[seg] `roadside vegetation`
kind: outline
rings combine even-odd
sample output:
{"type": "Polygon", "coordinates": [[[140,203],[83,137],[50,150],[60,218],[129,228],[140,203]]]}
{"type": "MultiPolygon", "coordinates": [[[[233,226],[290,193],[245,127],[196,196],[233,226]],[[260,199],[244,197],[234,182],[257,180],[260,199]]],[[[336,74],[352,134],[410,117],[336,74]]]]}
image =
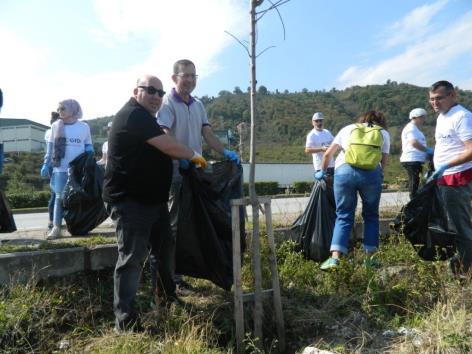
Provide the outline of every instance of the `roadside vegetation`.
{"type": "MultiPolygon", "coordinates": [[[[470,283],[454,279],[449,273],[446,262],[421,262],[410,244],[400,235],[383,239],[379,256],[383,267],[375,270],[363,268],[363,253],[357,244],[342,263],[340,269],[332,273],[321,273],[318,263],[305,259],[290,240],[278,245],[277,251],[288,347],[288,353],[300,352],[308,345],[338,353],[467,353],[472,351],[472,301],[470,283]]],[[[182,298],[188,306],[154,309],[150,308],[151,296],[149,273],[144,265],[141,286],[137,299],[137,306],[143,315],[144,332],[117,334],[113,332],[112,293],[112,270],[77,274],[69,277],[44,281],[30,280],[28,284],[5,284],[0,291],[0,350],[6,353],[73,352],[105,353],[229,353],[234,351],[234,339],[232,293],[227,293],[204,280],[188,279],[196,289],[195,295],[182,298]]],[[[266,352],[276,352],[276,333],[270,298],[265,305],[264,331],[266,352]]],[[[252,282],[249,255],[244,256],[243,285],[246,291],[250,290],[252,282]]],[[[246,340],[246,352],[259,353],[249,334],[246,340]]],[[[270,287],[269,266],[263,268],[264,287],[270,287]]],[[[252,310],[249,305],[246,309],[246,331],[250,330],[252,310]]],[[[267,245],[263,239],[263,257],[267,256],[267,245]]]]}

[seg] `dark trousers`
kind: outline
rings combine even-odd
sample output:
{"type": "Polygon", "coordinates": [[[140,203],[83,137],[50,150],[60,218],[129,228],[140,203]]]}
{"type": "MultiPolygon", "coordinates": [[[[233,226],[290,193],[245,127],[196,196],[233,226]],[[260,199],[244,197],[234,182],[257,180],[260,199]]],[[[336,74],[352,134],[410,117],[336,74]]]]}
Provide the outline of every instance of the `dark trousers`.
{"type": "Polygon", "coordinates": [[[467,272],[472,264],[472,224],[471,220],[472,210],[471,206],[472,196],[472,182],[469,182],[469,184],[465,186],[448,186],[440,185],[439,189],[449,221],[451,221],[457,234],[455,243],[460,261],[464,272],[467,272]]]}
{"type": "Polygon", "coordinates": [[[116,231],[118,250],[118,257],[114,274],[114,309],[117,327],[124,328],[134,322],[137,316],[133,306],[142,270],[142,263],[149,251],[149,245],[154,256],[155,267],[159,270],[158,285],[162,286],[162,291],[166,294],[175,294],[175,286],[171,274],[171,255],[170,246],[171,236],[169,214],[166,203],[147,205],[131,200],[126,200],[118,203],[107,204],[107,210],[112,218],[116,223],[116,231]]]}
{"type": "Polygon", "coordinates": [[[403,167],[407,171],[408,177],[408,187],[410,199],[411,199],[415,196],[419,186],[420,176],[420,175],[422,171],[422,162],[403,162],[401,163],[403,167]]]}

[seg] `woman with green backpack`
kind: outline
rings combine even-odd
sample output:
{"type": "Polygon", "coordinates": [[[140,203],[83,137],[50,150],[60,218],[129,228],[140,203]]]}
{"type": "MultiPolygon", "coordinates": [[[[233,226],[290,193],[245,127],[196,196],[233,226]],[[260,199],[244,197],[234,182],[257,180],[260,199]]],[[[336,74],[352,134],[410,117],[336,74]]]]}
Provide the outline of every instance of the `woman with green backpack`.
{"type": "Polygon", "coordinates": [[[368,256],[364,263],[366,267],[375,267],[379,264],[371,255],[377,251],[379,244],[379,207],[383,178],[383,171],[387,163],[390,146],[390,137],[387,131],[387,123],[383,114],[373,110],[367,112],[359,118],[357,123],[349,125],[341,129],[324,155],[320,171],[316,172],[314,177],[319,180],[324,179],[329,160],[336,152],[340,151],[335,162],[334,185],[334,193],[336,205],[336,218],[330,250],[332,256],[320,265],[320,269],[325,270],[337,268],[341,256],[347,254],[349,238],[354,222],[358,192],[362,200],[362,215],[364,222],[364,235],[363,244],[368,256]]]}

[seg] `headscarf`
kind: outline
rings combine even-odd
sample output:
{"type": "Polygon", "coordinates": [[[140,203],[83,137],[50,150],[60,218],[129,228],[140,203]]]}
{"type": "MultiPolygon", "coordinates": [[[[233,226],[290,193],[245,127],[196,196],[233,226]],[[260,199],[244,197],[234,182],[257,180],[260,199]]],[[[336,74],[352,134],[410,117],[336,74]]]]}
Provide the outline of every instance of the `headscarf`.
{"type": "MultiPolygon", "coordinates": [[[[64,131],[64,122],[61,118],[52,125],[52,130],[54,138],[53,152],[52,157],[52,166],[56,167],[60,166],[61,159],[65,156],[66,142],[64,131]]],[[[67,99],[59,102],[59,107],[63,107],[71,116],[73,120],[71,124],[75,123],[78,119],[82,118],[82,110],[79,103],[73,99],[67,99]]]]}

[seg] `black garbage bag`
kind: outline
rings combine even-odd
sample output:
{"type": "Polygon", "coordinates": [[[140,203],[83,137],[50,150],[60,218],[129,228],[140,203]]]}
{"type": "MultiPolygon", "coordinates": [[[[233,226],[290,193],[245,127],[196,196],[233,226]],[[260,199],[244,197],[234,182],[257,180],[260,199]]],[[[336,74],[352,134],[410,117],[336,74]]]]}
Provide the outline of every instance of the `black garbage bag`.
{"type": "Polygon", "coordinates": [[[325,180],[319,181],[315,181],[306,210],[295,220],[291,227],[291,231],[292,239],[297,242],[306,257],[315,261],[321,261],[328,258],[336,216],[336,211],[333,188],[333,178],[328,178],[325,180]]]}
{"type": "MultiPolygon", "coordinates": [[[[230,200],[242,198],[243,192],[242,187],[243,171],[241,166],[230,161],[216,162],[205,170],[192,168],[183,172],[183,179],[179,199],[180,207],[178,219],[178,226],[176,246],[176,273],[206,279],[226,290],[230,290],[233,283],[232,250],[232,221],[230,200]]],[[[245,248],[245,233],[243,208],[240,207],[240,236],[242,253],[245,248]]]]}
{"type": "Polygon", "coordinates": [[[3,191],[0,191],[0,233],[9,233],[13,232],[17,230],[13,215],[9,206],[9,204],[3,191]]]}
{"type": "Polygon", "coordinates": [[[425,260],[445,260],[453,256],[455,252],[455,233],[448,230],[448,221],[446,213],[441,201],[438,188],[435,181],[431,181],[421,188],[410,202],[403,206],[401,211],[393,223],[393,227],[398,233],[402,233],[410,241],[417,251],[418,255],[425,260]]]}
{"type": "Polygon", "coordinates": [[[64,209],[64,218],[69,232],[73,235],[84,235],[100,224],[108,217],[102,198],[102,193],[104,176],[103,171],[96,163],[94,156],[89,153],[83,153],[70,162],[68,172],[68,179],[64,191],[63,203],[64,209]]]}

